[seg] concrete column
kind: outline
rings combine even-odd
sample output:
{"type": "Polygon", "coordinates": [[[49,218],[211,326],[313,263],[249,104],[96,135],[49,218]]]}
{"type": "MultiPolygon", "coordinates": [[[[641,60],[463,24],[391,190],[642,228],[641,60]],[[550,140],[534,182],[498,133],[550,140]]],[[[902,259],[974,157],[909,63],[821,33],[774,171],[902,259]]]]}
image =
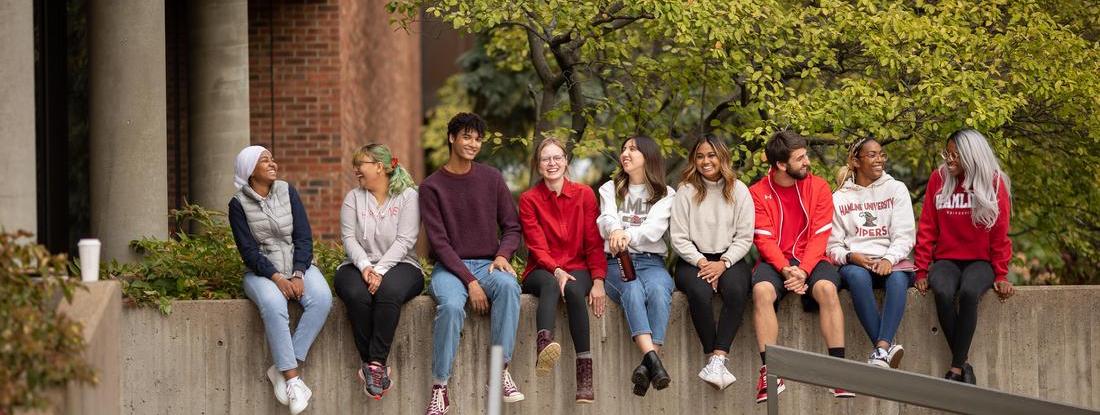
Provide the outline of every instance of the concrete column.
{"type": "MultiPolygon", "coordinates": [[[[369,142],[385,143],[416,178],[423,178],[420,127],[423,115],[421,105],[421,71],[419,25],[413,25],[408,33],[389,24],[390,15],[385,10],[386,0],[340,0],[341,94],[340,106],[344,164],[348,165],[352,151],[369,142]]],[[[346,187],[354,186],[354,177],[347,175],[346,187]]]]}
{"type": "Polygon", "coordinates": [[[0,0],[0,57],[0,115],[0,196],[0,227],[9,232],[21,229],[37,233],[36,131],[35,122],[35,78],[33,18],[33,2],[21,0],[0,0]]]}
{"type": "Polygon", "coordinates": [[[89,55],[89,91],[91,219],[92,234],[103,241],[103,260],[133,261],[138,258],[127,246],[129,241],[146,237],[166,238],[168,234],[166,107],[166,66],[164,2],[143,0],[91,0],[88,5],[89,55]]]}
{"type": "Polygon", "coordinates": [[[190,42],[189,77],[189,108],[190,144],[189,161],[190,201],[205,207],[223,210],[236,189],[233,183],[233,168],[236,154],[250,143],[249,94],[248,8],[246,0],[193,0],[188,3],[190,42]]]}

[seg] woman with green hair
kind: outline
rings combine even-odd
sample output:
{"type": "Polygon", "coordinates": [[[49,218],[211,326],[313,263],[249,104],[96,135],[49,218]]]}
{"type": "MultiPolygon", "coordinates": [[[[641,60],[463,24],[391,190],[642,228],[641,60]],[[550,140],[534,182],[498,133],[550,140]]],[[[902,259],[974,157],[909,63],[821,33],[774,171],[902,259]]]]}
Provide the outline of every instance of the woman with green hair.
{"type": "Polygon", "coordinates": [[[357,374],[367,395],[378,401],[393,385],[386,361],[399,319],[402,305],[422,292],[424,280],[414,248],[419,231],[418,193],[412,178],[387,147],[381,144],[368,144],[355,152],[352,158],[353,172],[358,180],[358,186],[348,193],[341,208],[341,234],[347,258],[337,270],[334,281],[335,291],[345,304],[352,328],[354,341],[362,362],[357,374]]]}

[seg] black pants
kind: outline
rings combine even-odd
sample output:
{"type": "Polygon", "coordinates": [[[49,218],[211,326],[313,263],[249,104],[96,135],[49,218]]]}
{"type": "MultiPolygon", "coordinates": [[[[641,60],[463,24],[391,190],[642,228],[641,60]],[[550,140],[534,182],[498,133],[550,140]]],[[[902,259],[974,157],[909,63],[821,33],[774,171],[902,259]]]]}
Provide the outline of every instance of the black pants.
{"type": "Polygon", "coordinates": [[[952,353],[952,367],[961,368],[967,362],[969,349],[976,329],[977,317],[977,309],[980,299],[993,285],[994,273],[990,263],[985,261],[938,260],[929,268],[929,284],[935,296],[940,325],[952,353]]]}
{"type": "MultiPolygon", "coordinates": [[[[576,280],[566,283],[564,291],[568,320],[576,354],[590,351],[589,321],[586,297],[594,284],[588,271],[581,270],[569,271],[576,280]]],[[[556,279],[551,272],[543,269],[536,269],[527,275],[522,282],[522,292],[539,297],[536,315],[536,326],[538,330],[545,330],[554,331],[558,303],[562,296],[556,279]]]]}
{"type": "Polygon", "coordinates": [[[402,305],[420,294],[425,286],[422,271],[409,263],[399,263],[384,274],[380,286],[374,295],[370,294],[361,272],[352,264],[344,265],[337,270],[334,280],[335,291],[344,303],[351,323],[355,345],[362,361],[385,364],[400,317],[402,305]]]}
{"type": "MultiPolygon", "coordinates": [[[[678,289],[686,294],[694,327],[699,337],[704,355],[717,350],[729,352],[733,340],[742,322],[745,307],[750,292],[751,268],[744,259],[734,264],[723,272],[718,280],[717,293],[722,298],[722,308],[716,325],[714,319],[712,302],[715,292],[710,284],[698,277],[699,268],[680,259],[676,266],[674,279],[678,289]]],[[[714,255],[704,254],[709,261],[720,261],[720,254],[714,255]]]]}

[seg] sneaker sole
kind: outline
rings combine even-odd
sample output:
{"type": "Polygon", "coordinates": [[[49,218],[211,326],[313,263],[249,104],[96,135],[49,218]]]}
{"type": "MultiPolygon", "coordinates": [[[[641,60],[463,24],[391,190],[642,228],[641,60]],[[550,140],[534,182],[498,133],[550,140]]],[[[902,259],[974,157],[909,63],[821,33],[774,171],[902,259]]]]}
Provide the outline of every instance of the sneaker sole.
{"type": "MultiPolygon", "coordinates": [[[[785,384],[781,384],[777,386],[777,390],[776,395],[777,395],[785,391],[785,384]]],[[[767,396],[766,394],[761,397],[756,398],[756,403],[762,403],[767,401],[767,396]]]]}
{"type": "Polygon", "coordinates": [[[653,387],[657,390],[662,390],[668,387],[671,382],[671,377],[660,377],[662,378],[653,379],[651,383],[653,387]]]}
{"type": "Polygon", "coordinates": [[[594,399],[577,399],[574,401],[578,404],[590,404],[594,403],[594,399]]]}
{"type": "Polygon", "coordinates": [[[856,394],[848,392],[850,393],[839,394],[835,393],[833,393],[833,397],[839,399],[847,399],[854,398],[856,394]]]}
{"type": "Polygon", "coordinates": [[[898,349],[895,353],[893,358],[889,360],[889,367],[896,369],[900,366],[900,363],[904,355],[904,349],[898,349]]]}
{"type": "Polygon", "coordinates": [[[538,355],[536,365],[536,371],[538,375],[546,375],[551,371],[560,357],[561,353],[561,347],[559,343],[551,342],[538,355]]]}
{"type": "Polygon", "coordinates": [[[520,394],[514,395],[509,397],[509,396],[502,397],[502,401],[508,403],[512,403],[522,401],[526,398],[525,397],[521,392],[520,394]]]}
{"type": "Polygon", "coordinates": [[[891,367],[889,363],[880,360],[874,359],[873,360],[869,360],[867,363],[872,366],[884,368],[889,368],[891,367]]]}

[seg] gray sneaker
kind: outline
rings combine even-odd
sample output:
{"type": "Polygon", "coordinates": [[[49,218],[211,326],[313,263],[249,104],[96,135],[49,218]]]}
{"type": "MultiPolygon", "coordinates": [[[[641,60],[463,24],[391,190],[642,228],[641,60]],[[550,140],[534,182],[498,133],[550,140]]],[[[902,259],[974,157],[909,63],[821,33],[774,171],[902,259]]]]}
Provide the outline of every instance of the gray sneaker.
{"type": "Polygon", "coordinates": [[[904,355],[904,351],[903,347],[899,344],[894,344],[888,349],[886,358],[890,368],[898,368],[902,359],[904,355]]]}
{"type": "Polygon", "coordinates": [[[888,352],[880,348],[875,348],[870,355],[867,361],[870,365],[884,368],[888,368],[890,367],[888,359],[888,352]]]}

